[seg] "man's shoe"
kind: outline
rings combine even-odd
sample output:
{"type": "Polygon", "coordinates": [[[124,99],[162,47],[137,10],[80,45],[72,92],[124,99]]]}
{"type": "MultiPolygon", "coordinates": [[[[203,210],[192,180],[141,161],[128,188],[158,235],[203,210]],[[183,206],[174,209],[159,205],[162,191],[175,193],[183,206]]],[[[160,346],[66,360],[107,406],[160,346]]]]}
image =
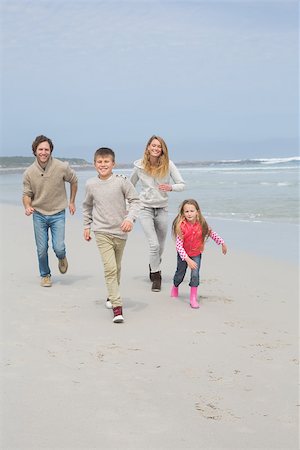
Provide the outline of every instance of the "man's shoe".
{"type": "Polygon", "coordinates": [[[65,274],[67,272],[68,266],[68,262],[66,257],[65,257],[61,259],[59,259],[58,266],[60,273],[65,274]]]}
{"type": "Polygon", "coordinates": [[[113,308],[113,315],[114,313],[113,322],[116,323],[120,323],[124,322],[124,319],[122,313],[122,307],[118,306],[120,307],[117,307],[113,308]]]}
{"type": "Polygon", "coordinates": [[[52,285],[51,276],[49,275],[46,276],[41,278],[41,286],[44,287],[51,287],[52,285]]]}
{"type": "Polygon", "coordinates": [[[112,304],[109,298],[107,298],[106,303],[106,308],[108,309],[112,309],[112,304]]]}

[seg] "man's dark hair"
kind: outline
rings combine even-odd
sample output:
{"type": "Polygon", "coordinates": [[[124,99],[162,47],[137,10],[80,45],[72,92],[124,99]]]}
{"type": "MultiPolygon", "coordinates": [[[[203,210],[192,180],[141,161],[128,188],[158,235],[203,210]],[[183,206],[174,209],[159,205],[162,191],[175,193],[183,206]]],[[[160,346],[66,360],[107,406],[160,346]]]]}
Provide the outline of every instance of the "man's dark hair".
{"type": "Polygon", "coordinates": [[[105,147],[100,147],[102,148],[97,149],[94,155],[94,162],[96,161],[97,157],[111,156],[114,163],[115,161],[115,154],[113,150],[109,148],[105,147]]]}
{"type": "Polygon", "coordinates": [[[43,142],[47,142],[49,143],[51,154],[52,152],[54,147],[52,142],[50,138],[47,138],[47,137],[43,135],[40,135],[36,137],[32,144],[32,150],[34,155],[36,156],[36,151],[38,146],[43,142]]]}

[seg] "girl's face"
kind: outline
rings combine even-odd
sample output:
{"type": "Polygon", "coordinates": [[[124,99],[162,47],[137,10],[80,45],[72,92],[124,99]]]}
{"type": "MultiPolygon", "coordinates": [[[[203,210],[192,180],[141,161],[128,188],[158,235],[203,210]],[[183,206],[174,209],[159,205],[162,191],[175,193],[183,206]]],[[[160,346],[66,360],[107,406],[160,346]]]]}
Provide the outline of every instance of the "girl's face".
{"type": "Polygon", "coordinates": [[[198,215],[198,214],[197,210],[194,205],[190,204],[185,204],[184,208],[183,209],[183,214],[185,218],[188,222],[195,223],[197,219],[198,215]]]}
{"type": "Polygon", "coordinates": [[[149,145],[148,144],[148,149],[150,157],[152,157],[157,158],[161,156],[162,152],[162,148],[161,144],[158,139],[153,139],[149,145]]]}

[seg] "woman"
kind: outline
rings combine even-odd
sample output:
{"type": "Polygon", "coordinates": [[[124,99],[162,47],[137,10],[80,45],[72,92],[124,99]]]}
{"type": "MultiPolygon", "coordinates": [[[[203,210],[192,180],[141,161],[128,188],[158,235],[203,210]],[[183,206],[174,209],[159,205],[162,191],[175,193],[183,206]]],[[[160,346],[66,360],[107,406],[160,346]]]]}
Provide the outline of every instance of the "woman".
{"type": "Polygon", "coordinates": [[[152,282],[152,291],[157,292],[161,290],[161,259],[164,248],[168,227],[168,192],[175,191],[183,191],[185,183],[174,163],[169,159],[167,146],[163,139],[158,136],[152,136],[149,140],[145,149],[143,158],[134,162],[134,169],[130,179],[134,186],[139,182],[141,183],[140,199],[142,203],[142,207],[139,217],[141,224],[148,241],[150,250],[149,264],[150,274],[150,279],[152,282]]]}

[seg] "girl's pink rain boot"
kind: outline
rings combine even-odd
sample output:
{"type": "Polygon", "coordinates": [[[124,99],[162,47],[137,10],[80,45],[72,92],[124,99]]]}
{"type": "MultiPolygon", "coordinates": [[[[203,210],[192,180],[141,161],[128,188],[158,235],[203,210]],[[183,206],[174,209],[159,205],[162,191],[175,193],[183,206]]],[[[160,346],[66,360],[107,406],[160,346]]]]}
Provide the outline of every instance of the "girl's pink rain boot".
{"type": "Polygon", "coordinates": [[[191,287],[190,290],[190,306],[193,308],[199,308],[199,305],[197,301],[197,287],[191,287]]]}
{"type": "Polygon", "coordinates": [[[177,298],[178,296],[178,287],[177,287],[173,285],[171,292],[171,297],[177,298]]]}

